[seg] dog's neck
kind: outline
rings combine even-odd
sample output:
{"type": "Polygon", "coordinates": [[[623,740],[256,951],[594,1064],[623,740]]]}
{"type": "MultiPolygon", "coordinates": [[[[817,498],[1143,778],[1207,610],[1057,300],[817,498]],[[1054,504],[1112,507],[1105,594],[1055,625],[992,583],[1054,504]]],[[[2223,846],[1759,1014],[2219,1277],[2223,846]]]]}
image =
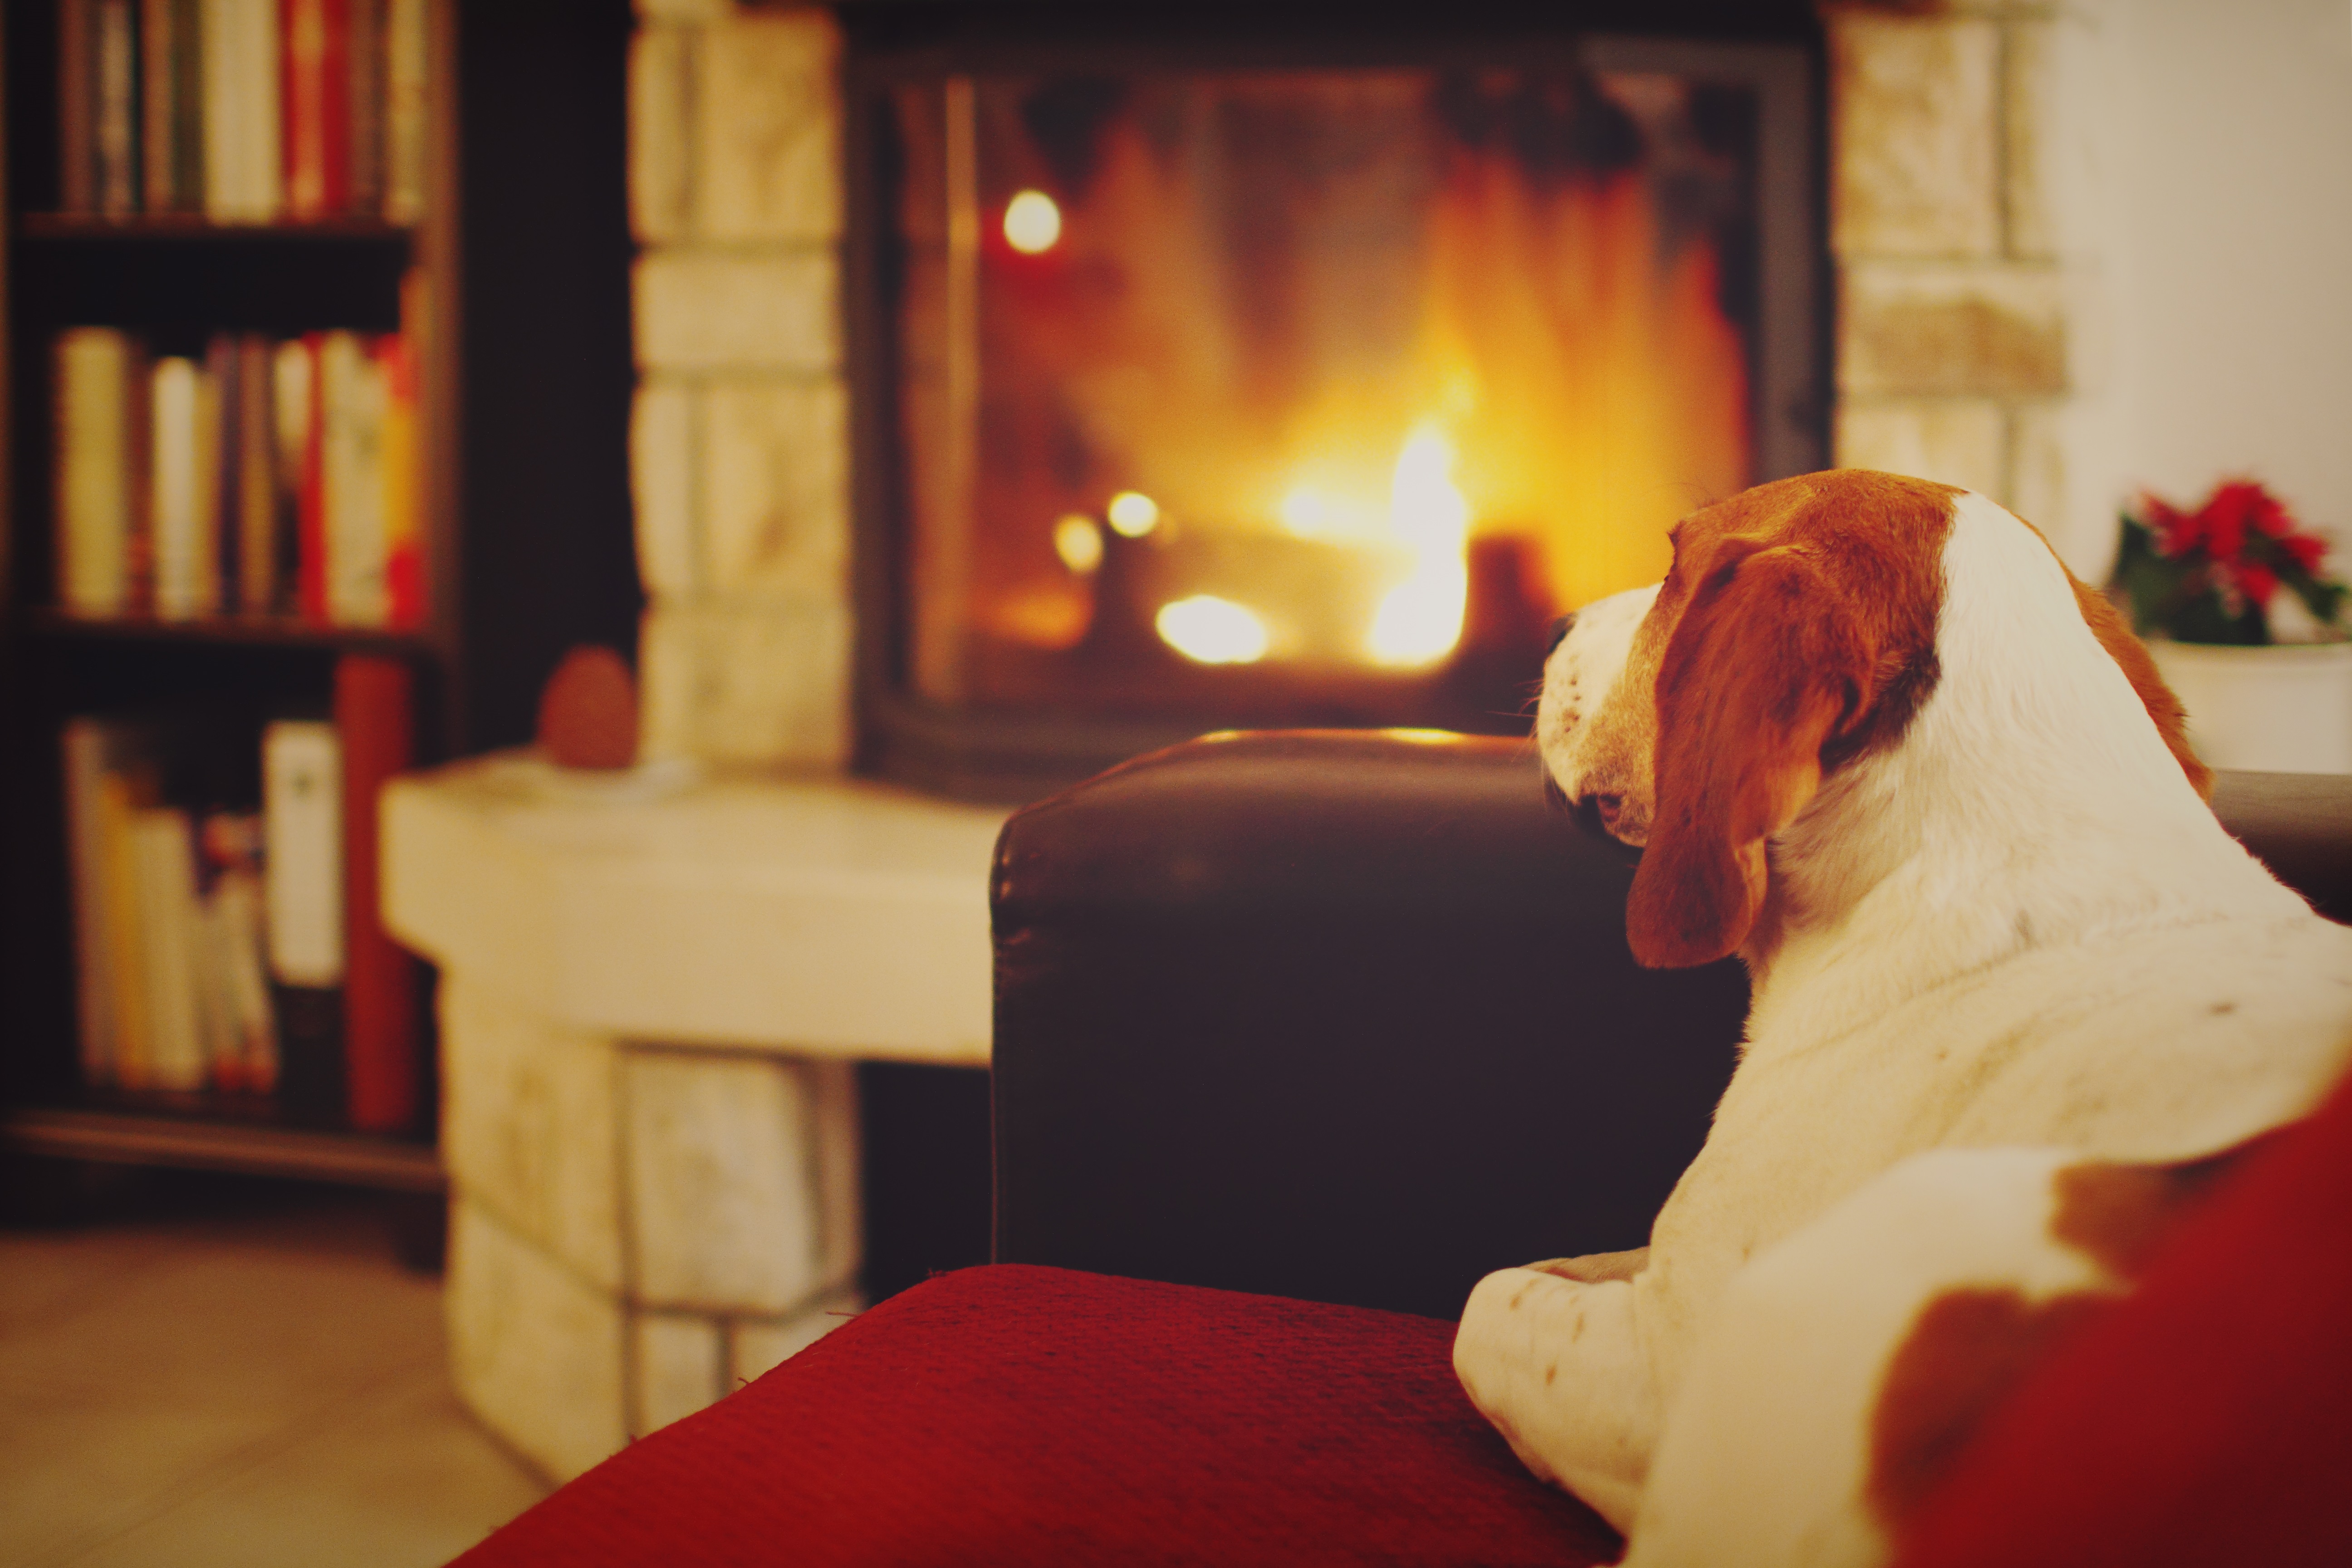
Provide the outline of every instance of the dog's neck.
{"type": "Polygon", "coordinates": [[[1943,559],[1945,587],[1937,643],[1941,679],[1900,742],[1832,775],[1800,816],[1771,842],[1769,899],[1742,952],[1754,981],[1750,1048],[1768,1048],[1784,1016],[1812,1038],[1877,1016],[1938,986],[2021,953],[2089,941],[2127,926],[2218,918],[2293,918],[2303,907],[2226,834],[2184,775],[2122,671],[2083,621],[2063,571],[2038,536],[1992,503],[1971,494],[1958,502],[1943,559]]]}

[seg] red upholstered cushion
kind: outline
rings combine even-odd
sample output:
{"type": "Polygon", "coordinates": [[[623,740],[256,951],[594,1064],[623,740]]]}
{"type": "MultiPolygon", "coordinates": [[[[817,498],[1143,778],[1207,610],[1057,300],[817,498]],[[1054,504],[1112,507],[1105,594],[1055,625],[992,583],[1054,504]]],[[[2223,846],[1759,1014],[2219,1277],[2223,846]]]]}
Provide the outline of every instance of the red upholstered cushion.
{"type": "Polygon", "coordinates": [[[1589,1564],[1614,1561],[1620,1542],[1584,1506],[1532,1480],[1463,1395],[1449,1365],[1454,1324],[1418,1317],[1024,1266],[993,1266],[946,1274],[889,1300],[713,1407],[645,1438],[545,1500],[458,1561],[468,1568],[511,1564],[1064,1564],[1257,1563],[1589,1564]]]}
{"type": "Polygon", "coordinates": [[[2220,1563],[2259,1563],[2269,1568],[2352,1563],[2352,1079],[2306,1124],[2263,1152],[2168,1241],[2138,1290],[2074,1338],[2003,1410],[1922,1518],[1904,1568],[2208,1568],[2220,1563]]]}

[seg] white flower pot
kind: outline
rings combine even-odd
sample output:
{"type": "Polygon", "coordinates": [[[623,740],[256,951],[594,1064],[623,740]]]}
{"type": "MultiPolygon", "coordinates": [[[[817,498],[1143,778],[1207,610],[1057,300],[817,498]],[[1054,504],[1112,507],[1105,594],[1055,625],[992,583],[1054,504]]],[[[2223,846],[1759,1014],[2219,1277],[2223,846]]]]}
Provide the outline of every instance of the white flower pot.
{"type": "Polygon", "coordinates": [[[2187,708],[2189,739],[2200,758],[2216,768],[2301,773],[2352,773],[2352,643],[2288,644],[2256,647],[2219,646],[2154,640],[2148,646],[2165,679],[2187,708]]]}

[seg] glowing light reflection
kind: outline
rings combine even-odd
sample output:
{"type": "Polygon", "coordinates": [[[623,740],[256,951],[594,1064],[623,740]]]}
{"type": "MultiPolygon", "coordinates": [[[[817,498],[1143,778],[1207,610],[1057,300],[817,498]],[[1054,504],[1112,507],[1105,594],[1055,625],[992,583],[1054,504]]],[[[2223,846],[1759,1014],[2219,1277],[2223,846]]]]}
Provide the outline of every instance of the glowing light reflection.
{"type": "Polygon", "coordinates": [[[1132,490],[1120,492],[1111,498],[1107,508],[1107,517],[1113,530],[1128,539],[1141,538],[1152,531],[1160,517],[1159,506],[1148,496],[1132,490]]]}
{"type": "Polygon", "coordinates": [[[1058,519],[1054,532],[1054,544],[1057,556],[1071,572],[1082,575],[1091,574],[1099,567],[1105,551],[1100,530],[1092,519],[1081,513],[1072,513],[1058,519]]]}
{"type": "Polygon", "coordinates": [[[1015,195],[1007,205],[1003,218],[1003,232],[1009,244],[1023,254],[1036,255],[1050,249],[1058,242],[1062,228],[1062,217],[1057,205],[1043,191],[1025,189],[1015,195]]]}

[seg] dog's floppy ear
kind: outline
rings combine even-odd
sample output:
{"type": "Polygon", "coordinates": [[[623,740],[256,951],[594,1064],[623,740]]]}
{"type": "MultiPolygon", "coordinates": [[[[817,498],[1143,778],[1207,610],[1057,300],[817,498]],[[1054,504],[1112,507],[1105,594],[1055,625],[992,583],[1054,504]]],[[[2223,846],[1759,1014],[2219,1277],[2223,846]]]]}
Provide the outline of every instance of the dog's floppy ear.
{"type": "Polygon", "coordinates": [[[1738,949],[1755,921],[1767,892],[1766,838],[1787,825],[1812,796],[1822,777],[1822,749],[1864,701],[1871,663],[1858,620],[1802,548],[1734,537],[1723,540],[1697,567],[1690,598],[1664,651],[1655,686],[1658,716],[1653,822],[1628,903],[1628,937],[1634,957],[1647,968],[1685,967],[1709,963],[1738,949]]]}

